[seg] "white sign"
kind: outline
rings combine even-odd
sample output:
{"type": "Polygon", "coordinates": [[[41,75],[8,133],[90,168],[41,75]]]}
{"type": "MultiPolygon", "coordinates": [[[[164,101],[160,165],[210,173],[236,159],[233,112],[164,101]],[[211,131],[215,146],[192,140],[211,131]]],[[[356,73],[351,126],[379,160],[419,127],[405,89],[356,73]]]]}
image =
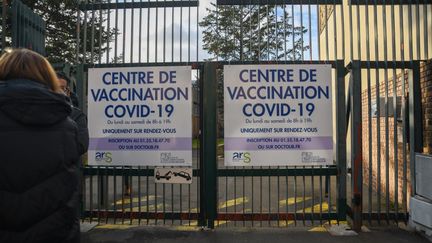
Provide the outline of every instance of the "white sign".
{"type": "Polygon", "coordinates": [[[154,171],[155,182],[158,183],[182,184],[191,184],[192,182],[193,175],[192,168],[188,167],[189,168],[182,167],[168,168],[156,167],[154,171]]]}
{"type": "Polygon", "coordinates": [[[191,67],[183,66],[181,67],[139,67],[117,68],[97,68],[89,69],[88,80],[88,112],[90,141],[88,155],[89,165],[113,165],[148,166],[152,165],[167,166],[192,166],[192,94],[191,67]]]}
{"type": "Polygon", "coordinates": [[[326,165],[333,164],[332,98],[331,65],[229,65],[224,67],[224,132],[225,166],[267,166],[300,165],[326,165]]]}

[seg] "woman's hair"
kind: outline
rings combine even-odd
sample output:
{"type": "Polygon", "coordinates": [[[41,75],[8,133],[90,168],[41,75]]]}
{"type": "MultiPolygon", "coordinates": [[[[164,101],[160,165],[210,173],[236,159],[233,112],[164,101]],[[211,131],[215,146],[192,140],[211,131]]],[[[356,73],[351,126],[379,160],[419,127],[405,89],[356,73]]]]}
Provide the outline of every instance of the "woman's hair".
{"type": "Polygon", "coordinates": [[[41,55],[28,49],[21,48],[19,49],[13,49],[5,52],[0,58],[0,80],[27,79],[39,82],[48,86],[52,91],[57,92],[61,92],[59,86],[56,74],[50,63],[41,55]]]}

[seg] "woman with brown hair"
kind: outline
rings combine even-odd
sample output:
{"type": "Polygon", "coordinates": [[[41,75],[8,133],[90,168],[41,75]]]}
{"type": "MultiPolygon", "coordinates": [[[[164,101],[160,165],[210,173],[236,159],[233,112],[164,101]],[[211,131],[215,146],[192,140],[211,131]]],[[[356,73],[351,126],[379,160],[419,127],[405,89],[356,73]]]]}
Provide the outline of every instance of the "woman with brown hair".
{"type": "Polygon", "coordinates": [[[71,111],[69,100],[60,89],[55,72],[47,60],[35,52],[25,49],[18,49],[7,52],[0,58],[0,242],[44,242],[79,242],[80,235],[79,228],[79,157],[84,151],[78,144],[78,131],[75,123],[68,117],[71,111]]]}

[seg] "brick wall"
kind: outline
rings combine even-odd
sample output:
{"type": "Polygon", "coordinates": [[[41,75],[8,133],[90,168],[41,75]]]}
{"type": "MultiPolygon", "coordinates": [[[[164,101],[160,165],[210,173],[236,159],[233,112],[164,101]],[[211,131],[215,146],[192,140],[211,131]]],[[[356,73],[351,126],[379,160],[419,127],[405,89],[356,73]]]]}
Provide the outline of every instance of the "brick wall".
{"type": "MultiPolygon", "coordinates": [[[[411,183],[410,179],[409,140],[407,136],[406,153],[406,169],[404,172],[404,161],[402,133],[403,129],[401,120],[402,116],[398,120],[395,127],[395,121],[393,116],[388,116],[388,134],[386,134],[386,119],[384,114],[380,118],[372,117],[371,122],[372,138],[369,140],[369,125],[368,121],[369,117],[368,110],[368,93],[366,89],[362,94],[362,109],[363,141],[363,176],[365,184],[369,186],[369,171],[372,167],[372,187],[376,193],[379,184],[381,187],[381,195],[385,198],[388,175],[390,200],[394,203],[396,194],[395,183],[397,179],[398,202],[402,203],[402,195],[404,176],[406,176],[407,182],[407,198],[410,194],[410,189],[411,183]],[[388,160],[386,150],[386,141],[388,141],[388,160]],[[398,170],[396,177],[395,174],[396,165],[398,170]],[[396,148],[396,157],[395,154],[395,140],[397,145],[396,148]],[[394,130],[396,126],[396,141],[394,130]],[[369,141],[371,141],[371,151],[369,145],[369,141]],[[378,136],[378,123],[380,128],[378,136]],[[369,158],[371,153],[372,160],[369,158]],[[379,136],[380,142],[378,143],[379,136]],[[388,161],[388,167],[386,162],[388,161]]],[[[422,97],[423,125],[424,152],[428,153],[432,153],[432,59],[427,62],[421,64],[421,73],[420,78],[422,97]]],[[[408,99],[408,84],[407,80],[408,76],[406,71],[405,76],[405,93],[402,95],[402,73],[396,74],[396,90],[397,96],[404,96],[408,99]]],[[[389,100],[393,98],[393,70],[389,70],[388,93],[389,100]]],[[[371,94],[372,104],[375,103],[376,95],[376,89],[374,75],[372,75],[371,94]]],[[[380,79],[379,88],[380,97],[385,97],[386,90],[385,81],[380,79]]]]}

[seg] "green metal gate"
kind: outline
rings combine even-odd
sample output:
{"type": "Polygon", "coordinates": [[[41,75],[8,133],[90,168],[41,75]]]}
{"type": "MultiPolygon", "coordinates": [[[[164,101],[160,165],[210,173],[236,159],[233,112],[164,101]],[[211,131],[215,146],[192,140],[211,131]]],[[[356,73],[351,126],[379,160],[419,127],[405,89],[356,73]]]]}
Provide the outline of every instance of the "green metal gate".
{"type": "Polygon", "coordinates": [[[9,46],[15,48],[25,48],[30,49],[39,53],[45,56],[45,22],[40,16],[36,14],[28,7],[19,0],[12,0],[9,5],[7,1],[3,1],[1,6],[2,10],[1,25],[2,29],[1,34],[2,45],[1,48],[3,50],[9,46]]]}
{"type": "Polygon", "coordinates": [[[408,179],[414,170],[406,157],[421,150],[422,138],[414,130],[421,128],[419,73],[421,62],[432,58],[430,26],[432,22],[432,6],[428,1],[394,0],[390,1],[290,0],[249,0],[237,1],[219,0],[212,6],[206,6],[215,11],[216,28],[208,30],[198,25],[204,10],[199,1],[136,1],[87,1],[80,1],[78,11],[77,48],[78,93],[85,103],[88,68],[97,67],[167,66],[186,65],[193,66],[197,96],[194,102],[197,118],[194,122],[201,132],[195,134],[193,170],[193,183],[189,185],[156,185],[152,179],[154,167],[95,167],[87,166],[83,168],[83,220],[111,223],[188,225],[212,227],[231,226],[272,226],[321,225],[327,222],[331,224],[346,220],[347,215],[353,219],[353,225],[358,231],[363,223],[407,221],[408,212],[408,179]],[[335,91],[335,166],[233,168],[220,165],[223,147],[218,131],[221,126],[219,110],[221,100],[218,94],[223,64],[328,64],[332,66],[335,91]],[[203,51],[203,34],[217,32],[222,43],[231,43],[233,48],[223,53],[218,46],[211,56],[203,51]],[[391,162],[403,165],[393,168],[395,189],[402,180],[403,194],[390,196],[390,146],[392,142],[395,159],[403,152],[402,159],[391,162]],[[220,18],[227,15],[242,16],[238,21],[223,25],[220,18]],[[402,142],[390,139],[389,119],[393,119],[393,138],[402,133],[402,142]],[[106,42],[101,34],[111,29],[113,33],[106,42]],[[275,53],[271,51],[272,40],[280,45],[275,53]],[[245,38],[258,38],[256,42],[242,42],[245,38]],[[377,107],[378,115],[372,116],[372,105],[377,107]],[[253,18],[247,14],[256,10],[259,14],[253,18]],[[228,37],[235,29],[240,37],[228,37]],[[411,147],[406,139],[408,125],[411,147]],[[404,130],[398,131],[399,118],[404,130]],[[383,113],[385,129],[380,126],[383,113]],[[380,114],[380,100],[385,103],[380,114]],[[395,95],[391,98],[388,93],[393,89],[395,95]],[[257,30],[257,24],[268,27],[257,30]],[[393,87],[389,87],[389,80],[394,80],[393,87]],[[398,94],[402,100],[398,109],[398,94]],[[385,143],[384,154],[381,148],[381,143],[385,143]],[[372,154],[378,154],[376,163],[372,154]],[[381,154],[386,162],[381,164],[381,154]],[[403,81],[396,81],[401,74],[403,81]],[[379,129],[373,129],[374,121],[379,129]],[[372,146],[376,140],[380,146],[372,146]],[[131,193],[125,190],[129,184],[131,193]],[[398,117],[397,108],[403,115],[398,117]],[[397,205],[402,197],[402,206],[397,205]],[[383,178],[381,169],[386,172],[383,178]]]}

